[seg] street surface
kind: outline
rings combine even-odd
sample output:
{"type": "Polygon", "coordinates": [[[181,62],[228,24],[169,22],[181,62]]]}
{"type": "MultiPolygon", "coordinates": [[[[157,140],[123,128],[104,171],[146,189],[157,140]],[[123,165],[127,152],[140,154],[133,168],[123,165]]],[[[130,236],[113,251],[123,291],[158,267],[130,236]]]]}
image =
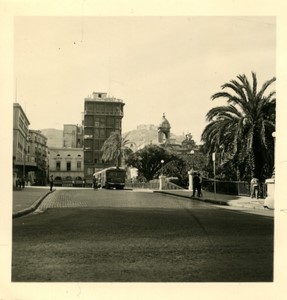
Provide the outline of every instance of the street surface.
{"type": "Polygon", "coordinates": [[[13,219],[12,281],[19,282],[268,282],[273,280],[273,218],[258,215],[246,214],[240,211],[228,210],[202,202],[149,192],[123,191],[111,190],[71,189],[69,190],[58,190],[47,196],[40,206],[33,214],[13,219]]]}

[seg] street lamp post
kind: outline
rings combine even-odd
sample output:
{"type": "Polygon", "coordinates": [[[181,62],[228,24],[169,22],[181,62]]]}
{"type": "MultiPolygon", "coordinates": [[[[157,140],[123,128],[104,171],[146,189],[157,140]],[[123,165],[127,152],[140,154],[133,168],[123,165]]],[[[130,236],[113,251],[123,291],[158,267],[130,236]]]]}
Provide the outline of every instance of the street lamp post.
{"type": "Polygon", "coordinates": [[[163,175],[163,168],[164,160],[161,160],[161,167],[162,165],[161,170],[161,175],[159,177],[159,190],[162,190],[163,189],[165,177],[163,175]]]}
{"type": "Polygon", "coordinates": [[[192,159],[192,170],[194,170],[194,152],[195,154],[194,150],[191,150],[190,152],[192,159]]]}
{"type": "Polygon", "coordinates": [[[163,168],[164,160],[161,160],[161,176],[163,176],[163,168]]]}
{"type": "Polygon", "coordinates": [[[190,152],[192,160],[192,167],[190,171],[188,171],[189,179],[189,191],[193,191],[193,179],[194,163],[194,152],[195,154],[194,150],[191,150],[190,152]]]}

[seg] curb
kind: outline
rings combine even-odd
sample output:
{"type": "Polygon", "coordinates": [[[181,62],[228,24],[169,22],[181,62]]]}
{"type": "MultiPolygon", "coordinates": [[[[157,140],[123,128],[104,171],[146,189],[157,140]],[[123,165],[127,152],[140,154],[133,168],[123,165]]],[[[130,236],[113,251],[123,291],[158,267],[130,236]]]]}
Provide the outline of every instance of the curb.
{"type": "Polygon", "coordinates": [[[51,191],[50,191],[43,196],[39,199],[34,202],[30,207],[21,211],[13,213],[13,219],[19,217],[26,215],[36,210],[42,202],[47,196],[55,191],[55,190],[51,191]]]}
{"type": "Polygon", "coordinates": [[[264,206],[251,204],[231,204],[227,201],[214,200],[214,199],[207,198],[203,199],[196,197],[191,197],[183,195],[175,194],[170,192],[162,191],[152,191],[155,193],[160,193],[174,196],[184,198],[191,200],[195,200],[209,203],[217,205],[227,206],[234,207],[238,207],[251,209],[256,210],[264,210],[264,206]]]}
{"type": "Polygon", "coordinates": [[[216,200],[208,199],[207,198],[203,199],[196,197],[191,197],[183,195],[176,194],[168,192],[162,191],[152,191],[155,193],[160,193],[170,195],[187,199],[191,200],[195,200],[209,203],[214,204],[228,206],[229,204],[225,201],[216,200]]]}

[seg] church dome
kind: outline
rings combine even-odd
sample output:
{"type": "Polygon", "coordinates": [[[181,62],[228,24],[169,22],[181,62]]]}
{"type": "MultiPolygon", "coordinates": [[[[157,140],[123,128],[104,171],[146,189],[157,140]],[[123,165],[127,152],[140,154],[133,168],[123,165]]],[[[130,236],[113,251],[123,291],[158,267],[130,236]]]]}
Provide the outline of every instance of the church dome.
{"type": "Polygon", "coordinates": [[[160,124],[159,125],[159,129],[163,129],[168,130],[171,128],[169,121],[166,119],[165,114],[163,114],[162,120],[160,124]]]}

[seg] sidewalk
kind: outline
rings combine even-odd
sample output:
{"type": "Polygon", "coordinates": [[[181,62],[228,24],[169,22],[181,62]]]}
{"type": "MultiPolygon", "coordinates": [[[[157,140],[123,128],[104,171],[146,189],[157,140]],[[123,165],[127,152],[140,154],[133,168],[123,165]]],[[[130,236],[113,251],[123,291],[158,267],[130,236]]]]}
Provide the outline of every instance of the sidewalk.
{"type": "Polygon", "coordinates": [[[191,199],[211,203],[216,205],[220,205],[224,208],[229,209],[234,209],[251,213],[269,216],[274,218],[274,210],[266,209],[264,207],[264,199],[252,199],[247,196],[242,196],[219,194],[214,195],[214,193],[206,191],[203,191],[203,197],[191,197],[193,191],[185,190],[164,190],[160,191],[158,190],[154,193],[160,193],[182,197],[187,199],[191,199]]]}
{"type": "Polygon", "coordinates": [[[21,189],[13,190],[13,218],[21,216],[31,212],[37,208],[43,200],[50,192],[49,187],[33,187],[27,186],[23,189],[21,189]]]}

